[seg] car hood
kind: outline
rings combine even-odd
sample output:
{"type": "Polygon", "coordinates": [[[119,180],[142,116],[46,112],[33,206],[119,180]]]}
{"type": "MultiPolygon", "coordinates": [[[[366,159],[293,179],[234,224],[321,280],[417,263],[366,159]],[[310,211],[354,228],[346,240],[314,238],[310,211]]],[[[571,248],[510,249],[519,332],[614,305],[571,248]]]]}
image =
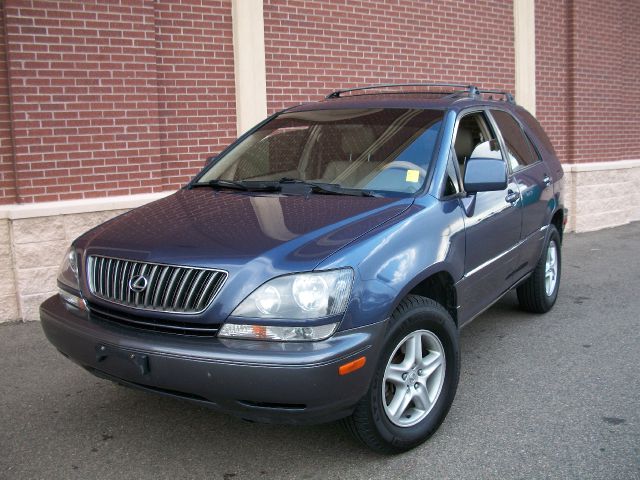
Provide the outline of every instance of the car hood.
{"type": "Polygon", "coordinates": [[[250,192],[213,191],[209,189],[184,190],[126,213],[103,224],[79,238],[76,244],[85,250],[86,254],[97,254],[150,262],[221,268],[231,272],[251,262],[257,262],[272,273],[309,270],[330,255],[372,229],[400,214],[412,204],[414,198],[387,198],[313,194],[309,195],[287,195],[250,192]]]}

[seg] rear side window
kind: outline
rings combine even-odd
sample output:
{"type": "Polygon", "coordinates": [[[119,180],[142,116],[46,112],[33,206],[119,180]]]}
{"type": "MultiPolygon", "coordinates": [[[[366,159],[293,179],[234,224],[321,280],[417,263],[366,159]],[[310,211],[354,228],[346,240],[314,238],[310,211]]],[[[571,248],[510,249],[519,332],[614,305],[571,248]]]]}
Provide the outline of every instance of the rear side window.
{"type": "Polygon", "coordinates": [[[524,134],[525,140],[529,148],[533,157],[533,162],[540,161],[541,161],[541,157],[537,149],[533,144],[528,135],[526,133],[524,134]]]}
{"type": "Polygon", "coordinates": [[[501,132],[507,148],[507,152],[508,162],[512,171],[516,171],[525,167],[533,163],[538,160],[537,155],[534,158],[534,153],[518,122],[508,113],[503,111],[492,110],[492,114],[501,132]]]}
{"type": "Polygon", "coordinates": [[[527,111],[522,108],[519,112],[520,116],[525,123],[531,130],[535,136],[540,145],[547,151],[555,156],[557,156],[554,148],[549,138],[540,124],[535,117],[534,117],[527,111]]]}

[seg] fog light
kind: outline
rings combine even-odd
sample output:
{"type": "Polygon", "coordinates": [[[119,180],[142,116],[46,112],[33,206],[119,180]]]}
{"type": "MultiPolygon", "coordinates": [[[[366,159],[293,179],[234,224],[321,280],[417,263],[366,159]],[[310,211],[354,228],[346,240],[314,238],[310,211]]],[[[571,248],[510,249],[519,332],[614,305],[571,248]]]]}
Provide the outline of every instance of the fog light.
{"type": "Polygon", "coordinates": [[[58,291],[59,295],[66,305],[73,307],[80,310],[87,310],[86,303],[84,299],[69,292],[63,289],[59,288],[58,291]]]}
{"type": "Polygon", "coordinates": [[[277,326],[255,325],[249,325],[225,323],[218,334],[219,337],[278,341],[316,341],[325,339],[332,335],[337,327],[338,323],[318,326],[277,326]]]}

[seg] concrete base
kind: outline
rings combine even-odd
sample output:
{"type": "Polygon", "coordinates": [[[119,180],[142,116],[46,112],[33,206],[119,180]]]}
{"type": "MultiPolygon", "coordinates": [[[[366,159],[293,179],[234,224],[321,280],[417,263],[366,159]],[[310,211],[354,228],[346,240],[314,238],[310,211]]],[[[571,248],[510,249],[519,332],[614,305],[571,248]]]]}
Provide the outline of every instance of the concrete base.
{"type": "Polygon", "coordinates": [[[564,165],[567,182],[567,205],[569,209],[569,222],[567,226],[569,231],[583,232],[597,230],[621,225],[640,220],[640,191],[637,187],[640,183],[640,160],[626,160],[622,161],[564,165]]]}
{"type": "Polygon", "coordinates": [[[172,193],[168,192],[161,194],[148,194],[136,196],[35,204],[15,205],[0,207],[0,253],[4,259],[0,267],[0,322],[39,320],[38,309],[41,302],[57,291],[56,280],[60,263],[66,250],[73,240],[83,233],[97,225],[129,210],[172,193]]]}

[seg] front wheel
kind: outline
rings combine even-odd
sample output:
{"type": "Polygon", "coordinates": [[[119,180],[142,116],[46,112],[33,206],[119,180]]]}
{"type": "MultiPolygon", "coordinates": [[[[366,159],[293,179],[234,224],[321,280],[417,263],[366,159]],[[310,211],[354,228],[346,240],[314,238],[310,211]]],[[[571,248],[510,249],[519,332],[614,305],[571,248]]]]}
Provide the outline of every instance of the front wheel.
{"type": "Polygon", "coordinates": [[[517,289],[517,295],[521,308],[527,311],[535,313],[545,313],[553,307],[557,298],[560,283],[561,271],[561,245],[560,236],[555,226],[552,223],[549,227],[550,231],[543,253],[530,277],[522,284],[517,289]]]}
{"type": "Polygon", "coordinates": [[[369,391],[359,403],[352,416],[345,420],[346,427],[361,441],[373,450],[383,453],[399,453],[410,449],[422,443],[432,435],[443,421],[453,401],[458,383],[460,366],[457,328],[447,311],[435,301],[424,297],[410,295],[400,303],[392,318],[395,329],[391,331],[380,358],[369,391]]]}

